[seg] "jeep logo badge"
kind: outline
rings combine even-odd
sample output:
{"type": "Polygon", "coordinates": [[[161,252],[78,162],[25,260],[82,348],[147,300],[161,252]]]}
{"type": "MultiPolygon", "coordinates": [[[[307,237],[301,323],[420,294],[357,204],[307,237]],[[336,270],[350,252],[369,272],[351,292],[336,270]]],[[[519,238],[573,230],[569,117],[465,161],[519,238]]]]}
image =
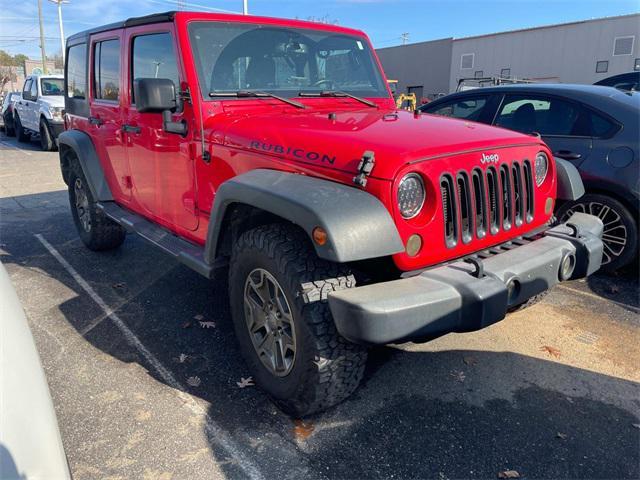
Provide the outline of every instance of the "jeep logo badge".
{"type": "Polygon", "coordinates": [[[499,161],[499,155],[497,154],[492,154],[488,155],[483,153],[482,155],[481,162],[483,164],[488,164],[492,163],[497,164],[499,161]]]}

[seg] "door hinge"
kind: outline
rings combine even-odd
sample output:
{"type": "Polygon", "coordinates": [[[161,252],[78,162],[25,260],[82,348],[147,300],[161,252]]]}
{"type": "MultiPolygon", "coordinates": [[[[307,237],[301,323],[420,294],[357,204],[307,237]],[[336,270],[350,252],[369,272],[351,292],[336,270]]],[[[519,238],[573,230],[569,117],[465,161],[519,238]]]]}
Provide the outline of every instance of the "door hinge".
{"type": "Polygon", "coordinates": [[[358,166],[358,175],[353,178],[354,184],[361,187],[365,187],[367,183],[367,178],[371,173],[374,167],[375,163],[375,155],[373,151],[365,151],[358,166]]]}

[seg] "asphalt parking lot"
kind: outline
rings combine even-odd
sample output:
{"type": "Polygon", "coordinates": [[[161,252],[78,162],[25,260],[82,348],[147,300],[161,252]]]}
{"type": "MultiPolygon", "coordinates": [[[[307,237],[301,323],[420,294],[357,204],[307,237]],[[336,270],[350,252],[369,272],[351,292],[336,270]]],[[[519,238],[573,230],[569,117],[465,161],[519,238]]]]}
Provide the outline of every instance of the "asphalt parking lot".
{"type": "Polygon", "coordinates": [[[299,423],[278,411],[257,387],[240,388],[238,383],[249,375],[237,351],[227,307],[224,281],[209,282],[132,236],[115,252],[95,253],[84,248],[76,234],[69,212],[65,186],[59,174],[57,153],[42,153],[37,142],[25,145],[0,135],[0,259],[8,270],[29,320],[49,383],[67,456],[75,479],[320,478],[496,478],[499,472],[514,470],[525,478],[640,478],[640,308],[637,270],[616,276],[602,275],[557,287],[543,302],[478,333],[448,335],[429,344],[392,346],[372,350],[363,386],[348,401],[325,413],[299,423]]]}

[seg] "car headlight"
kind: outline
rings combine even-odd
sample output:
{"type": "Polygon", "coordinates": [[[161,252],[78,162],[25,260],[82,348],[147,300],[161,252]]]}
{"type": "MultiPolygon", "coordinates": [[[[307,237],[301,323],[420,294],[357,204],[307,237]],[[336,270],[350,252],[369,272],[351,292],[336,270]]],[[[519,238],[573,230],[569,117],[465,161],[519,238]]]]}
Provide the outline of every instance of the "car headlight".
{"type": "Polygon", "coordinates": [[[63,109],[62,107],[53,107],[52,109],[51,107],[51,112],[52,118],[57,119],[62,119],[62,115],[63,109]]]}
{"type": "Polygon", "coordinates": [[[536,183],[539,187],[544,181],[547,175],[549,165],[549,161],[547,155],[543,152],[539,152],[536,157],[535,162],[535,173],[536,183]]]}
{"type": "Polygon", "coordinates": [[[397,197],[399,210],[403,218],[409,219],[415,217],[419,213],[423,206],[425,201],[425,191],[424,184],[420,176],[415,173],[409,173],[402,178],[399,184],[397,197]]]}

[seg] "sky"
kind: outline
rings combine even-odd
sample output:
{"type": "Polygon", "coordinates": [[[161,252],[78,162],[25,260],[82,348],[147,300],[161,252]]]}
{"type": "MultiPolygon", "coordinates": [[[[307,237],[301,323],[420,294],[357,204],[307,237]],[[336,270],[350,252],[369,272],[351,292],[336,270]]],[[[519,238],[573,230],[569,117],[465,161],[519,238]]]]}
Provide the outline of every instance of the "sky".
{"type": "MultiPolygon", "coordinates": [[[[640,12],[640,0],[248,0],[250,14],[278,17],[322,20],[364,30],[371,38],[376,48],[400,45],[402,33],[409,33],[409,43],[451,37],[457,38],[480,34],[640,12]]],[[[135,16],[176,9],[181,5],[187,10],[241,12],[243,0],[71,0],[63,6],[64,31],[66,36],[85,29],[135,16]]],[[[24,53],[33,58],[39,58],[37,0],[0,0],[0,48],[12,54],[24,53]]],[[[56,5],[47,0],[42,0],[46,51],[48,55],[61,52],[56,5]]]]}

